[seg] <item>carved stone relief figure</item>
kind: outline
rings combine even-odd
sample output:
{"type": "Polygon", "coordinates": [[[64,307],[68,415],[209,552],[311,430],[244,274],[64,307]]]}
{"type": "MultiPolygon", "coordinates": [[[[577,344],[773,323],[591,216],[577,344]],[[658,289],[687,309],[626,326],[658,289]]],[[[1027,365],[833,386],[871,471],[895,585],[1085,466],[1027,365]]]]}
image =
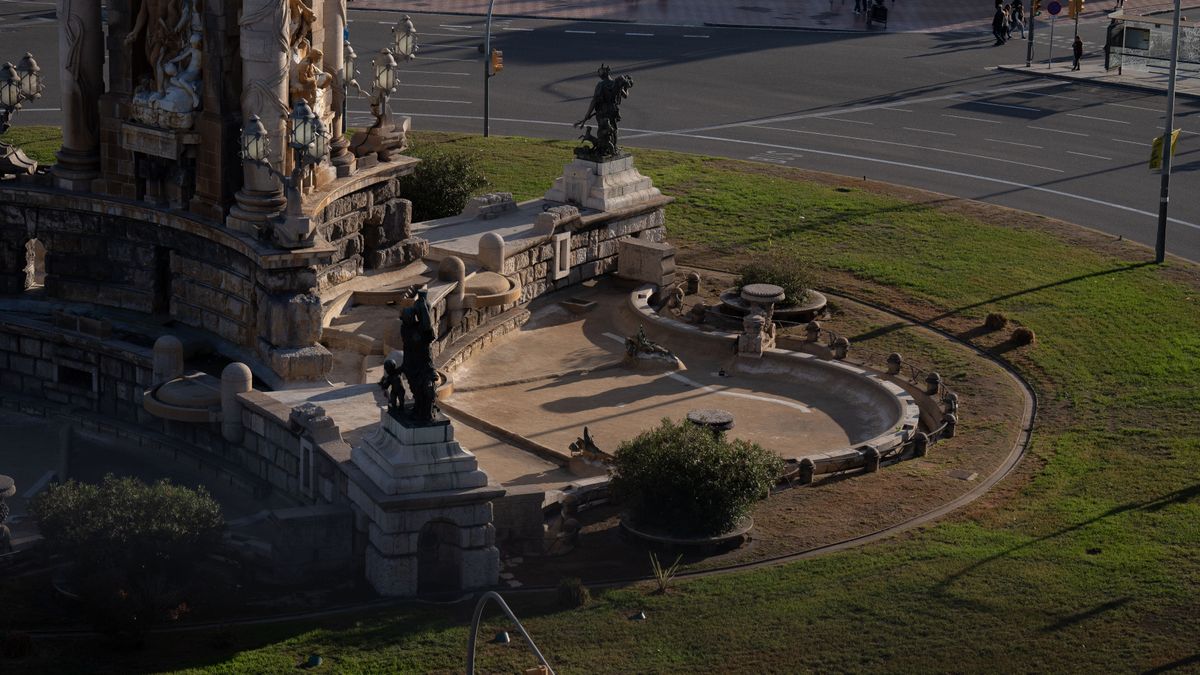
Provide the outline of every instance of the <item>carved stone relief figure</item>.
{"type": "Polygon", "coordinates": [[[133,27],[125,39],[125,44],[130,47],[144,34],[144,53],[150,73],[136,89],[133,97],[132,116],[137,121],[162,128],[187,129],[193,126],[196,112],[201,108],[201,86],[203,58],[202,46],[203,42],[200,9],[194,0],[183,2],[179,0],[143,0],[133,27]]]}

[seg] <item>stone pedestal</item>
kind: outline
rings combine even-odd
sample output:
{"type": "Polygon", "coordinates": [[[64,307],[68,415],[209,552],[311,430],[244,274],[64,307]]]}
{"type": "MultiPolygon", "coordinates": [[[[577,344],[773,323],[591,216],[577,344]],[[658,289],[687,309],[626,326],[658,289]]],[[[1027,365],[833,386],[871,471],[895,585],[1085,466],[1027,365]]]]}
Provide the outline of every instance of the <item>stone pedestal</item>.
{"type": "Polygon", "coordinates": [[[431,424],[419,424],[382,410],[380,426],[351,451],[351,461],[358,471],[352,472],[348,496],[364,512],[369,545],[366,552],[366,578],[381,595],[411,596],[423,591],[479,589],[498,583],[500,553],[496,550],[491,501],[505,494],[503,488],[489,486],[487,475],[478,468],[476,457],[456,442],[450,421],[442,417],[431,424]]]}
{"type": "Polygon", "coordinates": [[[407,135],[411,126],[411,119],[403,116],[398,122],[390,119],[383,124],[371,127],[364,131],[356,132],[350,140],[350,149],[357,160],[357,168],[368,168],[378,161],[383,162],[390,161],[397,155],[407,148],[407,135]]]}
{"type": "Polygon", "coordinates": [[[547,201],[559,202],[602,211],[614,211],[631,207],[651,199],[661,196],[661,192],[653,186],[651,180],[638,172],[633,166],[633,159],[630,154],[600,162],[595,162],[578,158],[564,168],[563,176],[555,179],[553,186],[544,196],[547,201]]]}

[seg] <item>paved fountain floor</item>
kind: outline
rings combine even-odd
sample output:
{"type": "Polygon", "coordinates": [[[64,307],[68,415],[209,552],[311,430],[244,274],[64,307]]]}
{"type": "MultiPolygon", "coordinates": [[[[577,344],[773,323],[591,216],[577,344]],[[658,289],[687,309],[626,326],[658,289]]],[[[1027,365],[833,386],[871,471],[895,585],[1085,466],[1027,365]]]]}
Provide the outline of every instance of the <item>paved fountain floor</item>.
{"type": "Polygon", "coordinates": [[[719,408],[733,412],[736,422],[732,436],[757,442],[785,456],[836,449],[874,437],[890,424],[886,412],[854,405],[852,392],[819,390],[801,384],[780,371],[749,375],[737,371],[733,345],[691,344],[669,335],[657,335],[647,326],[651,338],[661,340],[681,358],[687,370],[672,372],[636,371],[620,366],[624,336],[636,333],[639,323],[625,304],[626,294],[602,284],[592,289],[575,289],[571,295],[598,301],[597,309],[578,317],[556,304],[543,305],[523,328],[504,338],[454,372],[456,390],[449,402],[469,413],[565,454],[586,425],[602,449],[613,451],[620,442],[658,424],[661,418],[683,419],[690,409],[719,408]]]}

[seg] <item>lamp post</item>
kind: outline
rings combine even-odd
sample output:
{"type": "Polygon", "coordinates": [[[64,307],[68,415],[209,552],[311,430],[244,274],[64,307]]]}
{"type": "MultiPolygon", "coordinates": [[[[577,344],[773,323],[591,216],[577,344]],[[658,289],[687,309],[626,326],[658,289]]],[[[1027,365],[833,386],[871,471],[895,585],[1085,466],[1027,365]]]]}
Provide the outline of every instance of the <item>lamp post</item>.
{"type": "Polygon", "coordinates": [[[401,57],[406,61],[412,60],[419,49],[417,32],[410,17],[406,14],[400,22],[392,28],[393,36],[393,53],[401,57]]]}
{"type": "Polygon", "coordinates": [[[491,71],[490,67],[491,55],[491,31],[494,0],[489,0],[486,19],[484,53],[484,109],[483,132],[484,137],[489,137],[490,109],[490,83],[491,71]]]}
{"type": "Polygon", "coordinates": [[[372,63],[372,91],[368,94],[355,80],[354,63],[357,57],[347,42],[343,65],[343,79],[347,95],[351,86],[370,98],[371,113],[375,116],[375,123],[366,130],[356,132],[350,142],[351,149],[358,160],[359,169],[373,165],[374,161],[390,161],[392,152],[403,150],[406,145],[407,120],[399,127],[392,120],[388,104],[390,95],[396,91],[398,59],[405,61],[412,60],[418,50],[418,34],[410,18],[407,14],[392,30],[393,38],[392,45],[379,51],[372,63]]]}
{"type": "Polygon", "coordinates": [[[1174,5],[1171,54],[1164,133],[1162,137],[1162,162],[1159,207],[1155,253],[1155,262],[1161,264],[1165,259],[1165,247],[1169,200],[1170,175],[1172,164],[1172,143],[1175,89],[1177,72],[1181,11],[1181,0],[1175,0],[1174,5]]]}
{"type": "MultiPolygon", "coordinates": [[[[10,127],[11,118],[20,109],[25,101],[39,99],[45,87],[41,80],[40,69],[32,54],[27,52],[18,65],[6,62],[0,70],[0,134],[5,134],[10,127]]],[[[0,140],[0,176],[15,173],[32,174],[36,172],[37,162],[30,159],[18,148],[0,140]]]]}
{"type": "Polygon", "coordinates": [[[300,186],[305,172],[310,166],[320,163],[328,154],[328,133],[320,119],[305,100],[301,99],[289,114],[291,125],[291,134],[288,145],[294,152],[293,170],[288,176],[275,169],[270,162],[270,140],[264,125],[257,115],[251,116],[242,132],[240,154],[243,159],[264,168],[284,184],[287,205],[283,223],[275,228],[275,242],[286,248],[306,248],[314,245],[310,218],[303,212],[300,186]]]}

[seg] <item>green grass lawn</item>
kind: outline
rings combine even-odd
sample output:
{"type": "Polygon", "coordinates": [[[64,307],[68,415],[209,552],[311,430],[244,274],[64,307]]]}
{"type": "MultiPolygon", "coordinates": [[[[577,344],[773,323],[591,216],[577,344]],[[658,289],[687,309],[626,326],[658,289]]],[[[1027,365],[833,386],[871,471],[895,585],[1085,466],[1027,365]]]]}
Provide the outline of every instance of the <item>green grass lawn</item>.
{"type": "MultiPolygon", "coordinates": [[[[1115,256],[1063,240],[1061,230],[971,218],[935,203],[910,203],[851,186],[836,189],[802,181],[786,170],[668,152],[636,151],[636,165],[677,201],[666,211],[670,238],[715,267],[753,248],[776,247],[812,265],[816,279],[852,279],[883,297],[893,288],[947,323],[1001,311],[1037,332],[1037,345],[1006,354],[1039,391],[1041,412],[1025,468],[1000,486],[1001,493],[921,531],[841,554],[756,571],[679,582],[668,596],[652,595],[640,587],[598,592],[589,607],[564,612],[525,597],[517,610],[558,672],[798,672],[896,671],[911,672],[1139,672],[1174,664],[1184,671],[1200,670],[1200,275],[1190,264],[1140,265],[1151,253],[1130,245],[1115,256]],[[640,608],[650,617],[643,623],[626,619],[640,608]]],[[[420,607],[295,625],[236,628],[225,642],[205,635],[163,639],[132,656],[105,653],[104,661],[132,671],[197,667],[213,673],[288,671],[312,652],[326,657],[318,672],[461,671],[469,610],[420,607]]],[[[420,133],[417,144],[442,143],[477,156],[494,189],[510,190],[520,199],[541,195],[570,159],[569,143],[420,133]]],[[[485,672],[513,672],[533,659],[515,645],[482,647],[478,666],[485,672]]],[[[33,667],[89,668],[99,660],[57,643],[33,667]]]]}

